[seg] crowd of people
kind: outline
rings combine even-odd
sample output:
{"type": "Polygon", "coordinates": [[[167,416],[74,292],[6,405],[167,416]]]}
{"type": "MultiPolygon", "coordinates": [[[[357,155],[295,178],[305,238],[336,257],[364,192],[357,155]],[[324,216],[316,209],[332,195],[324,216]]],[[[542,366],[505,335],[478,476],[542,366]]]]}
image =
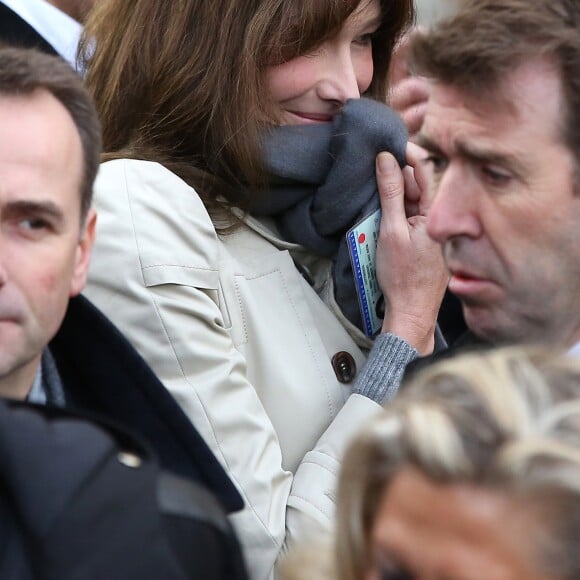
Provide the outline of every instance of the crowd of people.
{"type": "Polygon", "coordinates": [[[0,1],[0,431],[0,578],[205,578],[266,580],[270,578],[564,580],[580,574],[575,550],[580,442],[580,172],[580,6],[576,0],[465,0],[448,20],[418,30],[413,0],[184,0],[176,3],[156,0],[0,1]]]}

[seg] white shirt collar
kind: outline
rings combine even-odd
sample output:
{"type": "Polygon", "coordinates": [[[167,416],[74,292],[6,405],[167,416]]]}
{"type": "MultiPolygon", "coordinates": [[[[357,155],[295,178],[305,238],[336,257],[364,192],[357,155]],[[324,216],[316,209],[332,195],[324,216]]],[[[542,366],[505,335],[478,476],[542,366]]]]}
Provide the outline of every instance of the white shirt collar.
{"type": "Polygon", "coordinates": [[[24,20],[33,28],[65,59],[75,68],[76,52],[82,28],[78,22],[45,0],[1,0],[4,4],[24,20]]]}

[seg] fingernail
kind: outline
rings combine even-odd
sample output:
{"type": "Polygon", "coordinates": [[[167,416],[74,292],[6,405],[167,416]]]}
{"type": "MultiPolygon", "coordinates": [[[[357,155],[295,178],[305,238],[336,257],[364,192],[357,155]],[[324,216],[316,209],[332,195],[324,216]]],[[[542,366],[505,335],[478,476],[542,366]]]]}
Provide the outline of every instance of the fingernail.
{"type": "Polygon", "coordinates": [[[391,154],[383,152],[378,155],[377,160],[377,171],[384,173],[390,173],[394,171],[396,167],[396,162],[394,158],[391,154]]]}

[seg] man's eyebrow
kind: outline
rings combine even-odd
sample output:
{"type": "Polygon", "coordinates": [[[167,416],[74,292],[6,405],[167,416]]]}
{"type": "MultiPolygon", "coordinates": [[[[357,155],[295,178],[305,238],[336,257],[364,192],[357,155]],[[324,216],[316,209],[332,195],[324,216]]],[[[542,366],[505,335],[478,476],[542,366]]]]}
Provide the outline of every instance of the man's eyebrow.
{"type": "MultiPolygon", "coordinates": [[[[462,157],[474,163],[483,164],[495,164],[507,167],[518,174],[522,174],[526,169],[522,161],[511,153],[482,148],[457,140],[454,144],[454,150],[462,157]]],[[[431,138],[425,134],[419,133],[416,137],[416,143],[429,152],[446,158],[450,156],[444,153],[440,146],[431,138]]]]}
{"type": "Polygon", "coordinates": [[[462,142],[456,142],[456,149],[462,157],[476,163],[482,164],[500,165],[508,168],[518,174],[522,174],[526,168],[520,159],[510,153],[481,148],[462,142]]]}
{"type": "Polygon", "coordinates": [[[440,147],[428,136],[419,132],[415,139],[416,144],[428,151],[434,153],[441,154],[443,153],[440,147]]]}
{"type": "Polygon", "coordinates": [[[52,201],[47,201],[15,200],[6,203],[3,212],[11,216],[21,216],[30,215],[39,216],[51,219],[59,224],[64,222],[64,215],[62,209],[52,201]]]}

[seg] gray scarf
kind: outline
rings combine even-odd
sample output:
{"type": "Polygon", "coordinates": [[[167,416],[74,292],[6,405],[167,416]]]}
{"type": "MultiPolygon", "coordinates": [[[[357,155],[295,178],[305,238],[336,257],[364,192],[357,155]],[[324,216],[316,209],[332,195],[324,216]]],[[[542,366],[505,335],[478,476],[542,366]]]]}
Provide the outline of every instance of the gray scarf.
{"type": "Polygon", "coordinates": [[[282,236],[288,241],[301,244],[316,254],[333,259],[333,275],[336,301],[345,315],[352,323],[361,328],[362,322],[351,263],[345,235],[347,230],[377,209],[379,204],[375,172],[375,158],[380,151],[390,151],[402,167],[406,165],[405,155],[408,135],[402,120],[389,107],[376,101],[362,98],[350,100],[329,124],[274,127],[263,139],[267,168],[271,176],[269,193],[252,208],[252,214],[273,216],[282,236]]]}

